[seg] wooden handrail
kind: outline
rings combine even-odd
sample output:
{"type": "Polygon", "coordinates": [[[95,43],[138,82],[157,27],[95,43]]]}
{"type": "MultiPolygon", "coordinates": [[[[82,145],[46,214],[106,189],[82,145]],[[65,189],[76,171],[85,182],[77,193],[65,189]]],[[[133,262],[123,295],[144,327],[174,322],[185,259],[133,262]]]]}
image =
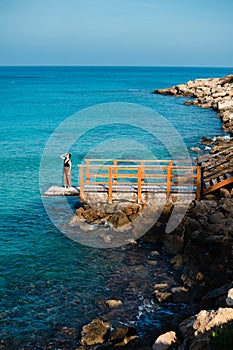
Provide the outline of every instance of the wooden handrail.
{"type": "Polygon", "coordinates": [[[171,198],[170,197],[171,186],[172,178],[172,161],[170,161],[168,166],[167,169],[167,199],[171,198]]]}
{"type": "Polygon", "coordinates": [[[140,167],[138,167],[138,191],[137,195],[138,203],[141,203],[142,195],[141,197],[142,183],[142,176],[143,176],[142,172],[142,168],[140,167]]]}
{"type": "Polygon", "coordinates": [[[110,165],[108,175],[108,200],[111,205],[112,201],[112,168],[110,165]]]}
{"type": "Polygon", "coordinates": [[[83,201],[84,199],[84,173],[83,169],[84,171],[84,166],[82,165],[80,165],[79,181],[80,189],[80,200],[83,201]]]}
{"type": "Polygon", "coordinates": [[[86,160],[86,165],[79,165],[80,169],[80,195],[81,199],[84,199],[84,185],[101,185],[99,184],[108,185],[108,197],[109,203],[112,203],[112,199],[113,185],[129,184],[129,182],[121,181],[117,182],[120,180],[128,179],[132,184],[137,185],[137,191],[138,203],[142,200],[142,187],[146,180],[146,185],[166,186],[166,190],[167,198],[169,199],[171,195],[171,190],[177,187],[183,186],[193,191],[193,187],[196,186],[196,198],[201,199],[202,183],[202,175],[200,166],[184,166],[185,161],[180,160],[181,166],[177,165],[177,161],[163,160],[161,161],[167,163],[166,165],[160,166],[156,163],[162,162],[159,160],[152,160],[156,165],[146,165],[152,161],[148,160],[140,160],[138,165],[132,164],[123,166],[117,163],[130,162],[127,160],[108,160],[112,164],[103,164],[104,160],[94,160],[90,159],[86,160]],[[94,162],[102,161],[102,163],[98,165],[91,164],[92,160],[94,162]]]}

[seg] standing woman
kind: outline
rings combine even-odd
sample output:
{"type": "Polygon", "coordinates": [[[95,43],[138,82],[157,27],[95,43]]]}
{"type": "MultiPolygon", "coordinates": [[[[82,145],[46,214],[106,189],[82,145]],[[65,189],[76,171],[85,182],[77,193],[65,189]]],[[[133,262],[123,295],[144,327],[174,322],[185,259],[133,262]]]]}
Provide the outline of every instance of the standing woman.
{"type": "Polygon", "coordinates": [[[65,153],[67,154],[63,154],[60,156],[64,161],[63,166],[64,164],[63,176],[64,174],[64,186],[66,189],[66,185],[69,188],[71,188],[71,174],[72,164],[71,157],[71,153],[65,153]]]}

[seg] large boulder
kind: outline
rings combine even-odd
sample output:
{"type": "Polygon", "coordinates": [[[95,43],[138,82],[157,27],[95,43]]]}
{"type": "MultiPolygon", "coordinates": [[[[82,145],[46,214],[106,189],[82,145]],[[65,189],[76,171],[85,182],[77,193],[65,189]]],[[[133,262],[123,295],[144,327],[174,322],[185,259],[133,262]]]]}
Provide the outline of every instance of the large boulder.
{"type": "Polygon", "coordinates": [[[215,328],[227,323],[233,319],[233,308],[219,308],[218,310],[214,310],[208,311],[204,310],[200,311],[197,315],[189,317],[180,323],[179,328],[184,339],[183,345],[178,349],[184,349],[184,344],[186,344],[196,337],[205,333],[215,328]]]}
{"type": "Polygon", "coordinates": [[[90,346],[94,345],[101,344],[104,342],[108,331],[110,327],[110,323],[109,322],[105,322],[99,319],[94,319],[90,324],[86,325],[82,328],[81,334],[81,338],[80,343],[83,345],[90,346]]]}
{"type": "Polygon", "coordinates": [[[166,350],[170,348],[172,344],[174,344],[176,341],[176,333],[173,331],[171,331],[161,335],[158,337],[153,345],[152,349],[155,350],[166,350]]]}
{"type": "Polygon", "coordinates": [[[223,101],[218,103],[218,110],[220,110],[220,111],[225,109],[229,109],[233,108],[233,100],[223,100],[223,101]]]}
{"type": "Polygon", "coordinates": [[[231,288],[228,292],[228,294],[226,300],[227,305],[233,307],[233,288],[231,288]]]}

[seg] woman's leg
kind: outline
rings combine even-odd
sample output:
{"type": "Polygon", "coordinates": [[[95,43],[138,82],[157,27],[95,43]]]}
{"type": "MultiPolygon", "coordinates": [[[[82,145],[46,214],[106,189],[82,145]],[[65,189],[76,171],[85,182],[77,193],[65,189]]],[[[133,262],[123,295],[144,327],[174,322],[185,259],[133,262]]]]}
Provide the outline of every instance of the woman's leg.
{"type": "Polygon", "coordinates": [[[66,168],[64,168],[64,174],[63,172],[64,178],[64,186],[65,188],[68,184],[68,181],[66,168]]]}
{"type": "Polygon", "coordinates": [[[67,179],[68,187],[71,187],[71,174],[68,175],[67,173],[67,179]]]}

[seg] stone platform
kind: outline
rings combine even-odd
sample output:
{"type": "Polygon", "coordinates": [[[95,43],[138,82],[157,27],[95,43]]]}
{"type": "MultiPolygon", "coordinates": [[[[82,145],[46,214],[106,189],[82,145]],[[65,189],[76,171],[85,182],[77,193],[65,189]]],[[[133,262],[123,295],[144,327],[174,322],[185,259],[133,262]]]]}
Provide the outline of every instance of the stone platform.
{"type": "Polygon", "coordinates": [[[52,186],[42,195],[45,196],[79,196],[79,187],[74,187],[74,186],[69,189],[61,186],[52,186]]]}

